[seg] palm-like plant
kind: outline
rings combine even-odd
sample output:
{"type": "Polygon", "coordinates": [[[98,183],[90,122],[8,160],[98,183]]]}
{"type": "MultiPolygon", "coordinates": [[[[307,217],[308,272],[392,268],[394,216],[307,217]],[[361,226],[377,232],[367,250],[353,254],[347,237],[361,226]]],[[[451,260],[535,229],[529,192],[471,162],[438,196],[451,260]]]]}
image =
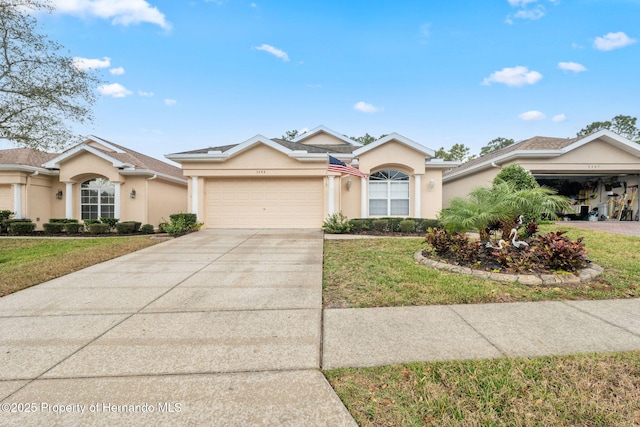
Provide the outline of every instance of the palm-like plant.
{"type": "Polygon", "coordinates": [[[454,232],[460,232],[475,231],[479,232],[481,240],[489,240],[489,227],[493,224],[513,221],[518,215],[523,214],[528,217],[538,218],[542,215],[552,218],[556,218],[558,213],[566,210],[569,206],[567,197],[559,196],[555,190],[544,187],[517,190],[512,183],[502,181],[496,183],[491,187],[478,187],[471,192],[467,198],[455,198],[450,203],[450,207],[441,211],[439,219],[447,231],[454,232]]]}

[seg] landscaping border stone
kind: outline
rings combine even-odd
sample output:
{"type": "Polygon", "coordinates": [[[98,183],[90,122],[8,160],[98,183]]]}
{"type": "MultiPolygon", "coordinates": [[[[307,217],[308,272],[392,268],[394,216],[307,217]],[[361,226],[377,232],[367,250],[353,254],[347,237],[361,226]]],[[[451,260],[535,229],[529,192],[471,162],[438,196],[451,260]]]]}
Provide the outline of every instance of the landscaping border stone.
{"type": "Polygon", "coordinates": [[[414,260],[429,267],[451,271],[452,272],[471,275],[482,278],[504,282],[516,282],[528,286],[551,286],[574,285],[590,281],[600,276],[604,269],[598,265],[592,263],[586,268],[581,270],[576,274],[565,273],[561,274],[554,273],[550,274],[538,274],[504,273],[481,270],[449,264],[441,261],[431,259],[424,256],[421,249],[414,254],[414,260]]]}

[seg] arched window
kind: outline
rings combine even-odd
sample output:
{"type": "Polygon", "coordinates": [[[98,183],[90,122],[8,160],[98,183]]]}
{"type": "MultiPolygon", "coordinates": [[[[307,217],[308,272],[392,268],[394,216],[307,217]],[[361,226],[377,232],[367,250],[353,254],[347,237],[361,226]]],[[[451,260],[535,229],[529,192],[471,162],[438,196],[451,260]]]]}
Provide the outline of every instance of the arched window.
{"type": "Polygon", "coordinates": [[[402,172],[395,170],[381,170],[370,175],[369,180],[369,214],[373,216],[409,216],[409,176],[402,172]]]}
{"type": "Polygon", "coordinates": [[[81,184],[81,219],[98,219],[102,217],[110,218],[114,218],[115,206],[115,185],[108,180],[103,178],[97,178],[86,181],[81,184]]]}

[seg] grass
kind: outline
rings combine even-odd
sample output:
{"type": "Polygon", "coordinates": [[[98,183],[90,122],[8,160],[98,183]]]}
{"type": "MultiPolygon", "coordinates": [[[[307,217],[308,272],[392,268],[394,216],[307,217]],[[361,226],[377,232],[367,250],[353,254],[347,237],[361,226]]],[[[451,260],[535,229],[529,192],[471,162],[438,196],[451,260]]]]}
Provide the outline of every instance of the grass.
{"type": "Polygon", "coordinates": [[[631,426],[640,424],[640,352],[534,358],[414,363],[374,368],[342,369],[324,372],[330,383],[360,426],[613,426],[631,426]]]}
{"type": "Polygon", "coordinates": [[[138,237],[116,237],[65,239],[0,239],[0,297],[110,259],[159,243],[161,240],[152,240],[148,235],[138,237]]]}
{"type": "MultiPolygon", "coordinates": [[[[549,300],[629,298],[639,295],[640,273],[640,238],[563,227],[571,239],[583,237],[591,260],[604,268],[605,272],[600,279],[587,283],[563,288],[557,287],[527,286],[516,283],[503,283],[426,267],[415,263],[413,254],[425,246],[423,238],[392,238],[325,241],[324,253],[323,302],[325,308],[403,306],[418,305],[480,303],[549,300]]],[[[541,227],[544,233],[558,228],[551,225],[541,227]]]]}

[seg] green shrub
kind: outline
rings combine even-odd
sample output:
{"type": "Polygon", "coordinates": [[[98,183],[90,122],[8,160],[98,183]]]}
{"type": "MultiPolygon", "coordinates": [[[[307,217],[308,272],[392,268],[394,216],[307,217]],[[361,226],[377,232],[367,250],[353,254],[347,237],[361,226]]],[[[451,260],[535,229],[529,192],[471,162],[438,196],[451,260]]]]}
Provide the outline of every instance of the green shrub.
{"type": "Polygon", "coordinates": [[[71,234],[78,234],[83,227],[83,225],[76,222],[70,222],[64,224],[64,229],[66,233],[71,234]]]}
{"type": "Polygon", "coordinates": [[[357,219],[353,219],[349,221],[349,222],[351,226],[351,232],[356,233],[367,231],[371,229],[370,219],[363,218],[359,218],[357,219]]]}
{"type": "Polygon", "coordinates": [[[169,215],[171,223],[179,220],[189,229],[197,224],[197,215],[193,213],[179,213],[173,214],[169,215]]]}
{"type": "Polygon", "coordinates": [[[164,222],[159,225],[163,231],[171,235],[176,235],[193,231],[198,231],[203,224],[196,222],[197,218],[196,214],[188,214],[182,213],[180,214],[174,214],[170,215],[171,221],[168,223],[164,222]]]}
{"type": "Polygon", "coordinates": [[[8,226],[5,222],[11,219],[14,214],[12,211],[8,210],[0,210],[0,232],[4,233],[8,232],[8,226]]]}
{"type": "Polygon", "coordinates": [[[351,225],[346,216],[342,212],[338,212],[328,216],[326,220],[323,223],[322,229],[327,233],[332,234],[338,234],[349,233],[351,229],[351,225]]]}
{"type": "Polygon", "coordinates": [[[407,234],[414,233],[416,228],[416,222],[413,220],[409,219],[405,219],[405,220],[400,221],[399,226],[401,232],[405,234],[407,234]]]}
{"type": "Polygon", "coordinates": [[[441,225],[439,221],[440,220],[434,219],[415,218],[416,224],[416,232],[420,234],[424,233],[430,228],[441,228],[441,225]]]}
{"type": "Polygon", "coordinates": [[[55,223],[44,223],[43,226],[44,231],[49,234],[59,234],[63,232],[64,230],[64,223],[59,223],[53,222],[55,223]]]}
{"type": "Polygon", "coordinates": [[[83,221],[84,225],[88,227],[91,224],[101,223],[99,219],[86,219],[84,220],[83,221]]]}
{"type": "Polygon", "coordinates": [[[376,219],[372,221],[373,229],[378,232],[385,232],[389,231],[388,224],[389,226],[389,221],[386,219],[376,219]]]}
{"type": "Polygon", "coordinates": [[[80,222],[76,219],[64,218],[50,218],[49,221],[49,223],[60,223],[64,224],[69,223],[76,223],[80,222]]]}
{"type": "Polygon", "coordinates": [[[146,234],[153,234],[155,230],[154,231],[154,226],[150,224],[145,224],[141,226],[140,231],[141,233],[146,234]]]}
{"type": "Polygon", "coordinates": [[[105,234],[109,232],[110,228],[108,224],[100,223],[92,223],[88,225],[88,229],[91,234],[105,234]]]}
{"type": "Polygon", "coordinates": [[[35,230],[36,224],[28,220],[13,220],[9,225],[9,234],[14,235],[26,235],[31,234],[35,230]]]}
{"type": "Polygon", "coordinates": [[[115,224],[116,229],[119,234],[130,234],[134,232],[134,230],[135,224],[131,222],[124,222],[115,224]]]}
{"type": "Polygon", "coordinates": [[[141,227],[142,223],[137,221],[127,221],[125,222],[133,224],[133,233],[135,233],[139,232],[141,227]]]}
{"type": "Polygon", "coordinates": [[[117,218],[111,218],[101,217],[100,220],[101,223],[106,224],[108,225],[109,229],[109,230],[113,230],[118,222],[119,222],[119,219],[117,218]]]}

